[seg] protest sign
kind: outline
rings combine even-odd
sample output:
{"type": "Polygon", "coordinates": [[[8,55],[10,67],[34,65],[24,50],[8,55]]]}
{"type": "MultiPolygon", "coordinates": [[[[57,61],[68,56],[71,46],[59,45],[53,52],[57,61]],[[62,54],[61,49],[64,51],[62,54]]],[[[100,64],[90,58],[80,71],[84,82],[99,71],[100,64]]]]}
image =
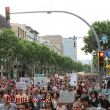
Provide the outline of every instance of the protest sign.
{"type": "Polygon", "coordinates": [[[27,84],[28,85],[29,85],[31,81],[30,82],[30,78],[22,77],[20,77],[20,82],[23,82],[27,84]]]}
{"type": "Polygon", "coordinates": [[[16,88],[19,89],[25,90],[27,88],[27,84],[24,82],[16,82],[16,88]]]}
{"type": "Polygon", "coordinates": [[[59,102],[62,103],[73,103],[75,98],[75,94],[72,90],[72,92],[70,92],[67,90],[62,90],[60,91],[60,95],[59,102]]]}
{"type": "Polygon", "coordinates": [[[47,87],[47,76],[46,78],[44,74],[35,74],[34,77],[34,85],[38,85],[40,87],[47,87]]]}
{"type": "Polygon", "coordinates": [[[70,77],[70,85],[73,86],[77,86],[77,77],[78,77],[76,73],[72,73],[70,77]]]}

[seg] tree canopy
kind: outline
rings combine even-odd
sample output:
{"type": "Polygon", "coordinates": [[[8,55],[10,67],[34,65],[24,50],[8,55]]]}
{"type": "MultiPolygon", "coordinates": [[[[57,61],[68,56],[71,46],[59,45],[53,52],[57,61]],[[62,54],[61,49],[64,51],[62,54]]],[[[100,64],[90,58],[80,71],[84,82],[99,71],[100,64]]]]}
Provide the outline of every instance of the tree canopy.
{"type": "Polygon", "coordinates": [[[51,71],[51,73],[53,69],[53,73],[54,72],[58,70],[59,70],[65,73],[66,72],[70,72],[74,71],[79,72],[84,70],[84,65],[83,67],[82,63],[74,61],[70,58],[62,55],[57,54],[54,50],[49,49],[46,45],[38,43],[27,41],[29,40],[25,40],[18,37],[16,37],[15,33],[10,29],[6,29],[2,31],[4,32],[0,32],[0,61],[2,65],[4,65],[7,72],[10,72],[11,69],[13,69],[13,65],[16,65],[18,70],[22,72],[23,71],[31,71],[32,73],[33,67],[35,71],[40,69],[52,69],[51,71]]]}
{"type": "MultiPolygon", "coordinates": [[[[101,46],[102,50],[108,48],[110,48],[110,21],[106,20],[108,21],[97,21],[92,24],[92,26],[96,32],[100,41],[101,46]],[[102,43],[101,38],[103,35],[107,35],[108,37],[108,44],[104,45],[106,44],[103,44],[103,41],[102,43]]],[[[85,44],[83,48],[81,49],[86,53],[91,53],[92,54],[97,53],[97,48],[98,50],[97,43],[93,34],[91,30],[89,30],[88,33],[87,37],[84,38],[84,42],[85,44]]]]}

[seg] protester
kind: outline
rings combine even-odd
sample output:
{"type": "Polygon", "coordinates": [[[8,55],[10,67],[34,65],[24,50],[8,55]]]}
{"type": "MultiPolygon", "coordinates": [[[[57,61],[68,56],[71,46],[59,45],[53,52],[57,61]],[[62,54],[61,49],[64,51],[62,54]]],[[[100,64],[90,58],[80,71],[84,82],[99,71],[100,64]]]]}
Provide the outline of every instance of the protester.
{"type": "Polygon", "coordinates": [[[24,102],[28,102],[28,96],[24,93],[22,89],[20,89],[19,88],[18,93],[15,97],[15,100],[16,104],[20,104],[24,102]]]}
{"type": "Polygon", "coordinates": [[[0,104],[4,103],[3,102],[3,94],[4,94],[2,90],[0,90],[0,104]]]}
{"type": "Polygon", "coordinates": [[[77,102],[76,101],[73,105],[72,110],[82,110],[81,105],[81,103],[77,102]]]}
{"type": "Polygon", "coordinates": [[[32,92],[33,94],[32,98],[34,105],[34,109],[37,110],[35,109],[40,110],[42,107],[42,97],[40,93],[39,87],[35,87],[35,89],[34,87],[32,92]]]}
{"type": "Polygon", "coordinates": [[[102,93],[100,93],[99,96],[99,101],[101,108],[103,108],[108,109],[109,105],[109,101],[106,99],[104,94],[102,93]]]}
{"type": "MultiPolygon", "coordinates": [[[[77,85],[72,85],[68,82],[70,82],[70,76],[65,75],[61,80],[59,76],[54,76],[50,77],[50,82],[46,84],[48,85],[46,86],[34,85],[34,83],[29,84],[28,83],[27,88],[17,88],[15,81],[11,79],[5,78],[5,77],[0,79],[0,110],[7,110],[8,106],[10,108],[9,110],[11,110],[12,107],[13,109],[14,110],[81,110],[104,109],[109,110],[110,106],[109,99],[108,101],[110,95],[108,85],[110,83],[105,83],[105,81],[104,80],[102,92],[99,93],[100,88],[99,87],[99,83],[97,79],[97,76],[93,75],[78,75],[77,85]],[[75,95],[71,95],[73,100],[69,101],[63,100],[62,98],[63,93],[73,94],[75,95]],[[6,101],[6,97],[9,97],[8,101],[7,99],[6,101]]],[[[63,97],[66,97],[66,99],[70,99],[69,95],[64,95],[63,97]]]]}
{"type": "Polygon", "coordinates": [[[4,94],[3,99],[4,103],[3,101],[3,104],[0,104],[0,110],[17,110],[17,108],[16,104],[12,103],[9,95],[8,94],[4,94]]]}
{"type": "Polygon", "coordinates": [[[91,108],[90,101],[88,96],[82,96],[80,100],[81,104],[81,106],[82,110],[90,109],[91,108]]]}
{"type": "Polygon", "coordinates": [[[98,95],[96,91],[91,91],[90,96],[91,96],[90,103],[93,107],[98,107],[100,103],[99,102],[98,95]]]}
{"type": "Polygon", "coordinates": [[[68,110],[65,104],[60,102],[59,102],[57,106],[56,110],[68,110]]]}
{"type": "Polygon", "coordinates": [[[52,109],[55,110],[56,110],[58,103],[59,94],[57,93],[53,93],[52,100],[52,109]]]}
{"type": "Polygon", "coordinates": [[[26,103],[22,103],[18,106],[18,110],[32,110],[30,106],[26,103]]]}

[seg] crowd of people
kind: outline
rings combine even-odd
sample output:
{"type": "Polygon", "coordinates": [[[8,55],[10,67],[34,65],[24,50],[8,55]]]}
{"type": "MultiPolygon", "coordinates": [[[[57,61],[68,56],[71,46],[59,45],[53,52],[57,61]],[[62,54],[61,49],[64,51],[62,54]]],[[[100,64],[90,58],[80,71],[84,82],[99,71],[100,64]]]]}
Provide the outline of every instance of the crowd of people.
{"type": "Polygon", "coordinates": [[[110,96],[109,98],[110,92],[110,80],[108,79],[104,79],[102,83],[102,89],[100,89],[97,76],[93,75],[88,75],[84,76],[82,75],[78,75],[78,79],[77,86],[71,86],[69,82],[70,78],[69,76],[65,76],[64,79],[60,79],[59,77],[52,76],[50,79],[50,81],[47,86],[48,87],[40,87],[37,85],[32,84],[28,85],[26,89],[17,89],[16,86],[16,82],[13,80],[9,79],[5,77],[4,78],[0,78],[0,110],[110,110],[110,101],[109,103],[110,96]],[[74,93],[74,101],[70,103],[65,103],[63,100],[63,103],[60,99],[60,91],[70,91],[74,93]]]}

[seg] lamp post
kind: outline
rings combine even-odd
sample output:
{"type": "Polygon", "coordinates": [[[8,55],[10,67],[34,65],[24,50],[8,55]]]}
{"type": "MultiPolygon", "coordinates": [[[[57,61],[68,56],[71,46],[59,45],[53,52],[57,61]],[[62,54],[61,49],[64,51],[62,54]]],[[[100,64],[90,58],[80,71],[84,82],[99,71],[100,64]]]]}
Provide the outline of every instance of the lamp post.
{"type": "MultiPolygon", "coordinates": [[[[9,14],[22,14],[35,13],[49,13],[47,14],[56,13],[62,13],[71,15],[76,17],[83,21],[91,30],[93,32],[95,39],[97,43],[98,49],[98,51],[101,51],[101,48],[99,39],[97,34],[93,27],[83,18],[80,16],[74,13],[66,11],[61,11],[59,10],[55,11],[57,10],[53,11],[35,11],[21,12],[14,12],[9,14]]],[[[100,78],[103,76],[100,74],[100,67],[98,67],[99,79],[99,84],[101,88],[102,83],[100,78]]]]}

